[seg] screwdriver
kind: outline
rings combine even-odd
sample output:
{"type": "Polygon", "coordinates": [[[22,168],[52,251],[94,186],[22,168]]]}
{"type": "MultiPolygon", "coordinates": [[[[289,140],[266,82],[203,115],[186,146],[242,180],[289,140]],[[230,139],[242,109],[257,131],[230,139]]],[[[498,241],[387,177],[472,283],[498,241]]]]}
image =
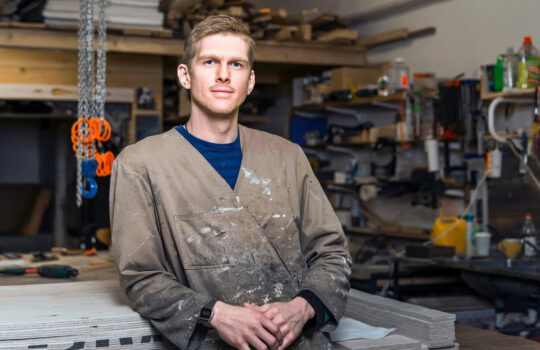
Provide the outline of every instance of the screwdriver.
{"type": "Polygon", "coordinates": [[[74,277],[78,275],[78,270],[67,265],[48,264],[37,268],[15,268],[0,270],[0,274],[20,275],[36,273],[43,277],[58,278],[65,278],[74,277]]]}

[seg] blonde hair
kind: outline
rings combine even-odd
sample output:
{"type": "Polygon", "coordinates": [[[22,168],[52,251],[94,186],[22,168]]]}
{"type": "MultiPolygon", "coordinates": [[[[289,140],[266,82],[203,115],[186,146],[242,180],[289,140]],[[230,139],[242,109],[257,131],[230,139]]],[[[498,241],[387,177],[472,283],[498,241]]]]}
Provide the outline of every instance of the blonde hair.
{"type": "Polygon", "coordinates": [[[225,15],[214,15],[206,18],[195,26],[191,31],[186,41],[184,46],[183,63],[191,70],[192,61],[195,56],[197,47],[197,43],[205,37],[216,34],[224,34],[228,33],[240,36],[245,40],[248,45],[248,59],[250,68],[253,67],[253,61],[255,46],[255,41],[251,38],[249,30],[241,21],[233,17],[225,15]]]}

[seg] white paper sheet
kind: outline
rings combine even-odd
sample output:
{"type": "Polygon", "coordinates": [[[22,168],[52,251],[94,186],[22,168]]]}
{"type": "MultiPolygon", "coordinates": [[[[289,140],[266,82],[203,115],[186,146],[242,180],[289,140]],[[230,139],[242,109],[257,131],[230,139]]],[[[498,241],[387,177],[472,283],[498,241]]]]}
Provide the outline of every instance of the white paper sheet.
{"type": "Polygon", "coordinates": [[[374,327],[354,319],[343,317],[340,321],[338,327],[334,331],[330,333],[331,340],[335,342],[338,341],[344,341],[354,339],[378,339],[384,337],[395,330],[395,328],[390,328],[374,327]]]}

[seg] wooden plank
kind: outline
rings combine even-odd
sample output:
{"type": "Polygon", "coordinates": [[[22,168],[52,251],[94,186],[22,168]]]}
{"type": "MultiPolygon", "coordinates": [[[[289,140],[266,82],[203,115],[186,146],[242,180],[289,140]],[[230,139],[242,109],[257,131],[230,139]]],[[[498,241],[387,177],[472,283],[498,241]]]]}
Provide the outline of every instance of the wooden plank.
{"type": "Polygon", "coordinates": [[[293,37],[294,41],[303,41],[307,42],[311,41],[312,37],[312,28],[311,24],[302,24],[298,25],[298,30],[294,32],[293,37]]]}
{"type": "Polygon", "coordinates": [[[345,42],[349,43],[357,39],[358,34],[358,30],[351,30],[343,28],[337,28],[327,32],[318,35],[317,40],[321,42],[327,42],[338,43],[345,42]]]}
{"type": "MultiPolygon", "coordinates": [[[[35,84],[6,84],[0,83],[0,96],[6,100],[22,100],[26,99],[35,100],[47,100],[70,101],[76,101],[78,88],[76,85],[57,85],[35,84]]],[[[108,88],[106,91],[106,102],[110,102],[131,103],[134,98],[134,90],[129,88],[108,88]]]]}
{"type": "Polygon", "coordinates": [[[271,39],[275,40],[276,41],[288,41],[292,40],[293,28],[290,26],[284,26],[276,32],[271,35],[271,39]]]}
{"type": "Polygon", "coordinates": [[[347,48],[343,47],[337,48],[335,46],[321,45],[316,45],[309,43],[302,44],[297,42],[293,43],[286,43],[265,42],[257,42],[257,47],[255,51],[255,61],[267,63],[281,63],[311,65],[321,65],[338,66],[342,65],[353,66],[362,66],[368,64],[363,51],[353,47],[347,48]]]}
{"type": "Polygon", "coordinates": [[[421,342],[401,335],[389,335],[379,339],[355,339],[346,341],[342,341],[334,343],[336,350],[411,350],[421,350],[421,342]]]}
{"type": "MultiPolygon", "coordinates": [[[[21,233],[24,235],[30,235],[35,236],[39,231],[39,230],[45,210],[48,208],[51,201],[52,195],[52,190],[48,189],[41,189],[38,194],[36,199],[35,199],[33,207],[28,219],[21,229],[21,233]]],[[[4,96],[1,94],[0,92],[0,96],[4,96]]]]}
{"type": "Polygon", "coordinates": [[[408,30],[405,28],[400,28],[369,36],[358,38],[357,45],[369,47],[370,46],[380,45],[380,44],[401,39],[407,38],[409,34],[408,30]]]}
{"type": "Polygon", "coordinates": [[[374,35],[361,38],[357,39],[357,45],[362,46],[369,47],[373,47],[394,42],[402,40],[406,40],[435,33],[436,31],[435,27],[428,27],[413,31],[408,31],[408,29],[404,28],[397,29],[374,35]]]}
{"type": "MultiPolygon", "coordinates": [[[[73,32],[48,30],[9,28],[0,28],[0,46],[5,47],[35,48],[69,50],[76,50],[78,47],[78,40],[77,33],[73,32]]],[[[107,52],[123,52],[147,54],[176,56],[182,54],[183,50],[183,41],[174,39],[154,38],[150,39],[145,37],[112,35],[107,35],[107,52]]]]}
{"type": "Polygon", "coordinates": [[[314,31],[321,29],[319,28],[324,28],[330,25],[337,27],[342,27],[340,28],[348,27],[349,23],[346,19],[331,13],[324,13],[308,22],[311,24],[314,31]]]}
{"type": "Polygon", "coordinates": [[[529,339],[522,338],[518,336],[511,336],[489,330],[484,330],[461,324],[456,324],[456,338],[458,342],[464,350],[535,350],[540,349],[540,345],[536,342],[529,339]]]}
{"type": "MultiPolygon", "coordinates": [[[[61,69],[73,71],[77,71],[78,59],[77,52],[73,51],[49,50],[36,49],[4,48],[0,48],[0,67],[9,67],[24,70],[28,68],[35,69],[61,69]]],[[[161,57],[150,55],[141,55],[118,53],[107,53],[107,72],[122,72],[136,74],[147,74],[152,75],[157,74],[161,71],[160,62],[161,57]]]]}

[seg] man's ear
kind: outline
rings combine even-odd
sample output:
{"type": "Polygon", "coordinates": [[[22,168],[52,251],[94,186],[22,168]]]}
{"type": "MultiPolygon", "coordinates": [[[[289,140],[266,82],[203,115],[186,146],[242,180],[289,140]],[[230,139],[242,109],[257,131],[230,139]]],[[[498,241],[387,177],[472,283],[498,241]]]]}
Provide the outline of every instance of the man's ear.
{"type": "Polygon", "coordinates": [[[190,81],[191,81],[190,73],[189,72],[189,68],[184,64],[180,64],[177,69],[177,71],[178,79],[182,87],[188,90],[190,89],[191,85],[190,81]]]}
{"type": "Polygon", "coordinates": [[[254,70],[251,70],[251,71],[248,83],[248,87],[247,94],[249,95],[252,91],[255,85],[255,75],[254,70]]]}

